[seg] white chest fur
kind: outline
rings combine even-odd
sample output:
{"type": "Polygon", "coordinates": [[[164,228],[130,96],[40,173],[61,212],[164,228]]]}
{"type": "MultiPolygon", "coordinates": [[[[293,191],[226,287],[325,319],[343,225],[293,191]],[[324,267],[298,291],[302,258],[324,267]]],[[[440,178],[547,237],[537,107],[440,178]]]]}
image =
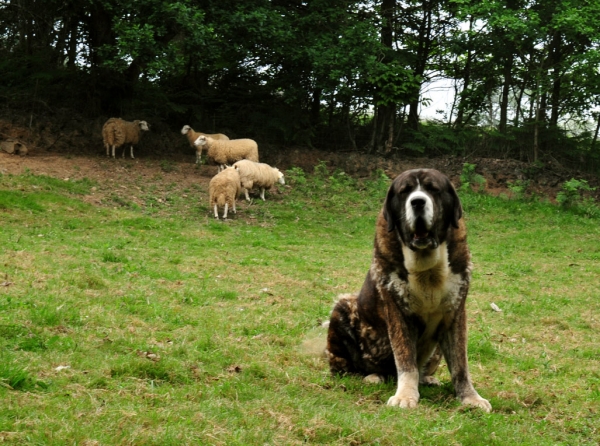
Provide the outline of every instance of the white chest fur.
{"type": "Polygon", "coordinates": [[[406,247],[403,247],[405,266],[409,273],[407,282],[400,279],[396,273],[390,274],[387,289],[394,292],[399,300],[406,305],[411,312],[421,315],[426,321],[431,316],[437,319],[433,314],[439,314],[456,308],[461,302],[460,289],[464,285],[464,280],[460,275],[452,273],[448,262],[447,244],[442,243],[436,250],[413,251],[406,247]]]}

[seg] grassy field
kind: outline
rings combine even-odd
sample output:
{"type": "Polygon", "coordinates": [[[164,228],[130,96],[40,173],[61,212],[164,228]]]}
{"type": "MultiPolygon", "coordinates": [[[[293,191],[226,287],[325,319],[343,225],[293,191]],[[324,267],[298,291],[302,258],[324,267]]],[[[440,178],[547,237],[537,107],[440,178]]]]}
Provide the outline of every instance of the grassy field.
{"type": "Polygon", "coordinates": [[[369,445],[594,444],[600,443],[600,222],[546,203],[462,193],[475,269],[468,305],[470,367],[476,389],[493,404],[492,414],[461,407],[454,397],[446,367],[441,369],[442,388],[422,388],[419,409],[408,411],[387,407],[384,402],[395,392],[394,383],[366,386],[357,377],[330,377],[325,361],[305,352],[303,341],[324,336],[318,325],[327,318],[336,294],[358,290],[370,265],[374,223],[390,180],[379,175],[360,183],[342,174],[329,175],[320,167],[313,175],[294,169],[287,172],[289,186],[242,209],[228,222],[214,221],[205,205],[206,190],[173,191],[168,200],[157,201],[152,191],[161,183],[158,177],[139,185],[142,206],[120,199],[102,206],[88,204],[84,198],[96,184],[89,180],[68,181],[30,174],[0,176],[0,396],[0,440],[8,444],[71,445],[214,445],[297,444],[369,445]],[[491,310],[493,302],[503,311],[491,310]]]}

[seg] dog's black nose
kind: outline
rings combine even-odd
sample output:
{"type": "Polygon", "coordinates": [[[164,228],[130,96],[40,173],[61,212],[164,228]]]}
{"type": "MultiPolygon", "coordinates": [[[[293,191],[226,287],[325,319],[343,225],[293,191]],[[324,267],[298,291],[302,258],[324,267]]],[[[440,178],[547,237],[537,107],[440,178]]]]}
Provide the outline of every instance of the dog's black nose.
{"type": "Polygon", "coordinates": [[[424,198],[415,198],[411,200],[411,206],[416,210],[422,210],[425,206],[426,202],[424,198]]]}

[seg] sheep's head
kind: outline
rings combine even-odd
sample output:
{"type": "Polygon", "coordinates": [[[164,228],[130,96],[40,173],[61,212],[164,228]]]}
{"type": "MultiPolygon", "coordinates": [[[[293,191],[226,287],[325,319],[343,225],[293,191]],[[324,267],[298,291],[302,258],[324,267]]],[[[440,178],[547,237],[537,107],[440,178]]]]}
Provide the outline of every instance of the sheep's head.
{"type": "Polygon", "coordinates": [[[191,130],[191,127],[188,125],[184,125],[182,129],[181,130],[181,134],[185,135],[186,134],[191,130]]]}
{"type": "Polygon", "coordinates": [[[285,185],[284,174],[276,168],[274,169],[276,170],[278,177],[278,182],[283,185],[285,185]]]}
{"type": "Polygon", "coordinates": [[[202,146],[206,145],[207,141],[207,137],[205,135],[201,135],[194,141],[194,145],[198,147],[202,147],[202,146]]]}
{"type": "Polygon", "coordinates": [[[137,121],[137,123],[141,130],[145,131],[149,131],[149,126],[147,122],[145,121],[137,121]]]}

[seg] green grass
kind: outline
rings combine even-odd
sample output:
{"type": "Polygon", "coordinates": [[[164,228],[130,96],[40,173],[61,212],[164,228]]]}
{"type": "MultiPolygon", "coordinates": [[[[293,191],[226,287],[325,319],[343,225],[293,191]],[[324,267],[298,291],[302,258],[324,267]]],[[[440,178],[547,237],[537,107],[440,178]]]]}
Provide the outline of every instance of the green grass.
{"type": "Polygon", "coordinates": [[[475,268],[469,301],[469,363],[476,389],[494,405],[492,414],[462,408],[455,399],[446,368],[441,368],[441,388],[422,388],[419,408],[407,412],[384,404],[394,392],[394,383],[366,386],[356,377],[330,377],[326,362],[302,351],[302,340],[322,335],[318,327],[328,316],[336,294],[358,290],[371,262],[374,222],[390,181],[379,175],[362,182],[318,167],[314,176],[295,169],[287,172],[288,186],[267,196],[267,202],[240,203],[237,216],[226,222],[213,220],[207,208],[179,197],[175,184],[161,185],[162,178],[147,179],[144,206],[129,206],[116,200],[98,208],[81,199],[95,185],[86,180],[76,182],[35,175],[0,176],[0,399],[0,439],[9,444],[128,444],[151,445],[213,444],[222,445],[275,444],[473,444],[597,444],[600,403],[600,302],[600,221],[545,203],[511,200],[478,194],[462,194],[475,268]],[[150,199],[155,187],[173,189],[169,204],[150,199]],[[502,309],[500,313],[490,310],[492,301],[502,309]]]}

